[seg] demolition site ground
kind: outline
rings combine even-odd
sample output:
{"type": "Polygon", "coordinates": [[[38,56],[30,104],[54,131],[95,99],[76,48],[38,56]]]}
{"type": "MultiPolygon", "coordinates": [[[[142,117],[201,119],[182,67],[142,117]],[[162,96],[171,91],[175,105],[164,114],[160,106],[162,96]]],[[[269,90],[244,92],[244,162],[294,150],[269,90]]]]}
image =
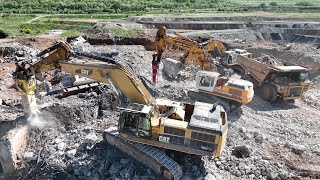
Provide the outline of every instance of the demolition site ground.
{"type": "MultiPolygon", "coordinates": [[[[154,50],[153,43],[157,28],[162,25],[198,40],[214,38],[221,41],[229,48],[241,48],[253,53],[253,57],[267,55],[286,63],[300,65],[310,69],[310,78],[312,85],[302,99],[291,103],[279,101],[269,103],[260,98],[257,90],[252,102],[237,109],[228,114],[228,126],[227,144],[220,158],[194,156],[175,152],[168,152],[182,167],[184,173],[182,179],[314,179],[320,179],[320,41],[320,26],[319,19],[289,19],[254,17],[174,17],[162,17],[147,16],[143,17],[130,17],[121,20],[99,23],[92,28],[85,44],[81,45],[84,52],[92,52],[126,62],[133,66],[140,75],[146,79],[155,96],[185,102],[191,102],[186,91],[195,89],[195,72],[200,69],[192,64],[186,65],[176,78],[171,78],[159,71],[159,82],[155,85],[151,83],[151,63],[154,50]],[[111,27],[136,30],[140,34],[127,37],[110,35],[106,29],[111,27]]],[[[21,147],[25,146],[25,150],[16,156],[16,164],[10,169],[0,157],[0,179],[107,179],[164,179],[151,170],[110,145],[102,139],[102,132],[107,128],[118,123],[119,113],[116,96],[108,85],[93,91],[63,98],[58,98],[53,95],[39,96],[38,101],[41,111],[36,121],[25,120],[20,96],[14,88],[14,82],[11,74],[15,69],[14,63],[22,59],[29,59],[61,39],[54,35],[43,37],[4,39],[0,46],[0,145],[6,144],[11,137],[17,138],[21,147]],[[18,131],[20,137],[15,137],[18,131]]],[[[166,50],[163,56],[177,59],[184,53],[178,50],[166,50]]],[[[61,82],[70,78],[69,74],[60,73],[60,84],[52,86],[54,90],[62,87],[61,82]]]]}

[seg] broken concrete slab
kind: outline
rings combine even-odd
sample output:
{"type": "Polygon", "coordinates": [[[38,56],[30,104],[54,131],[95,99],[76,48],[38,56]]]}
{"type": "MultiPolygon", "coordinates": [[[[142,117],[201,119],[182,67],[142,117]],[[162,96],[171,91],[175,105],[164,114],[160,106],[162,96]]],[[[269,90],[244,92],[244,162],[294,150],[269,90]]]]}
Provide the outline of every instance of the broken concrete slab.
{"type": "Polygon", "coordinates": [[[163,62],[163,69],[164,73],[168,75],[168,76],[175,77],[176,77],[179,72],[182,68],[183,64],[179,61],[169,58],[166,58],[163,62]]]}
{"type": "Polygon", "coordinates": [[[0,139],[0,168],[1,172],[0,173],[6,174],[10,174],[14,172],[18,167],[20,160],[21,162],[22,156],[27,146],[29,134],[29,130],[28,126],[20,126],[10,130],[7,134],[0,139]]]}

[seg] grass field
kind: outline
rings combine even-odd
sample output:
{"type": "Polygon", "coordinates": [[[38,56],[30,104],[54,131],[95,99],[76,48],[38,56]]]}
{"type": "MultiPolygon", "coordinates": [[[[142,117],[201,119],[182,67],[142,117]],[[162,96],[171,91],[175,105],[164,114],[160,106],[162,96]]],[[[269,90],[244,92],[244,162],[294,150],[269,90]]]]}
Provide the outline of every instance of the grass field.
{"type": "Polygon", "coordinates": [[[20,26],[30,20],[36,17],[35,15],[16,16],[13,15],[5,15],[7,16],[2,16],[0,19],[0,29],[7,33],[11,36],[13,35],[20,34],[20,30],[21,30],[20,26]]]}
{"type": "MultiPolygon", "coordinates": [[[[18,36],[28,37],[45,34],[51,30],[56,29],[61,29],[66,31],[62,35],[63,37],[84,35],[87,34],[87,30],[95,25],[97,21],[102,20],[117,19],[127,17],[127,15],[121,14],[103,14],[89,15],[85,14],[79,15],[34,15],[5,14],[0,17],[0,29],[9,35],[9,37],[20,37],[18,36]]],[[[136,35],[138,32],[135,30],[126,30],[113,28],[109,28],[108,32],[114,35],[127,36],[136,35]]]]}
{"type": "MultiPolygon", "coordinates": [[[[10,35],[8,37],[15,37],[20,36],[27,37],[44,34],[53,29],[61,29],[66,31],[63,34],[64,37],[76,35],[82,35],[87,34],[87,30],[95,25],[98,21],[105,20],[124,18],[137,14],[124,14],[118,13],[120,14],[52,14],[54,15],[46,14],[34,14],[30,15],[14,14],[4,14],[0,15],[0,29],[10,35]]],[[[302,18],[320,18],[320,13],[303,13],[281,12],[274,12],[256,11],[254,12],[250,12],[242,13],[244,12],[222,13],[187,13],[179,14],[175,13],[159,14],[154,14],[149,16],[176,17],[231,17],[246,16],[288,18],[293,18],[297,19],[302,18]]],[[[108,32],[115,35],[128,36],[135,35],[139,33],[135,30],[128,30],[109,28],[108,32]]],[[[253,1],[253,0],[249,2],[253,4],[258,4],[263,1],[253,1]]],[[[285,0],[281,3],[290,3],[289,1],[285,0]]],[[[271,0],[266,0],[262,2],[271,2],[271,0]]],[[[315,0],[311,2],[316,2],[315,0]]],[[[243,1],[238,0],[239,2],[243,1]]],[[[237,0],[233,0],[236,2],[237,0]]]]}

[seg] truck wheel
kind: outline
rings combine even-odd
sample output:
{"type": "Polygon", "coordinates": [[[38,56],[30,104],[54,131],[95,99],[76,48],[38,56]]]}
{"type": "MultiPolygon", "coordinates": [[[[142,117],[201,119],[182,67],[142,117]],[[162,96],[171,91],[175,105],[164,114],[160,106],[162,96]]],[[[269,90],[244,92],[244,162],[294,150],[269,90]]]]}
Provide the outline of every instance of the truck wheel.
{"type": "Polygon", "coordinates": [[[263,98],[264,99],[267,101],[272,102],[274,102],[277,98],[277,91],[275,87],[273,85],[269,84],[265,84],[262,88],[263,98]]]}

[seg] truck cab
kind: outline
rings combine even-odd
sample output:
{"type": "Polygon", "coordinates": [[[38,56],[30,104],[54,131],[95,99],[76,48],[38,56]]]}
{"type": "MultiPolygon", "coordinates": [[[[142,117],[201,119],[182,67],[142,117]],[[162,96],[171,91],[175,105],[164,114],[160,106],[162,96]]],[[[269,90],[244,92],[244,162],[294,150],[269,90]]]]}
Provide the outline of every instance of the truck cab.
{"type": "Polygon", "coordinates": [[[221,61],[222,64],[226,66],[236,65],[237,63],[237,56],[240,55],[250,58],[252,58],[252,53],[250,53],[247,51],[243,49],[235,49],[233,50],[225,51],[225,53],[222,58],[221,61]]]}
{"type": "Polygon", "coordinates": [[[293,99],[300,98],[304,92],[306,92],[310,84],[310,82],[308,78],[308,72],[306,68],[299,66],[276,66],[273,68],[277,71],[274,71],[272,75],[274,79],[274,84],[277,89],[278,93],[282,96],[284,100],[288,100],[293,99]]]}

